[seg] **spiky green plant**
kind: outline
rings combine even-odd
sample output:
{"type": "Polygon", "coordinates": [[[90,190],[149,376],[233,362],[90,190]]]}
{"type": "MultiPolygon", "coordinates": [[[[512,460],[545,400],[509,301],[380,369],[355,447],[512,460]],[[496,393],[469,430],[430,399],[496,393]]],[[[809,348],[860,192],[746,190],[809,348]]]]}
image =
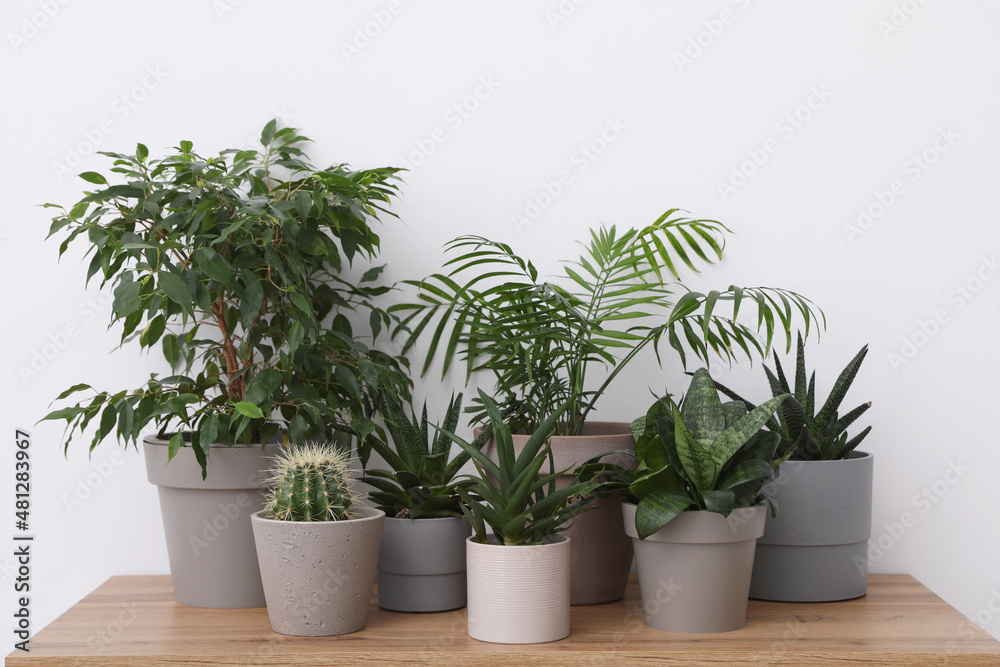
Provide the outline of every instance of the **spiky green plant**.
{"type": "Polygon", "coordinates": [[[568,471],[554,471],[550,439],[560,416],[569,406],[568,402],[548,416],[530,436],[520,453],[515,453],[511,431],[499,406],[483,390],[479,390],[479,396],[491,423],[485,428],[496,444],[498,463],[494,462],[472,443],[466,442],[452,433],[445,433],[473,459],[478,475],[465,476],[472,482],[467,489],[460,485],[457,490],[463,501],[462,510],[472,524],[477,542],[487,543],[489,539],[485,526],[490,525],[498,543],[507,546],[541,544],[547,537],[565,529],[571,518],[589,509],[588,504],[595,498],[592,494],[601,483],[595,481],[583,482],[577,480],[563,488],[557,490],[556,479],[568,471]],[[549,466],[548,473],[540,473],[547,462],[549,466]]]}
{"type": "MultiPolygon", "coordinates": [[[[868,426],[855,436],[849,439],[846,429],[871,407],[870,402],[858,406],[841,417],[838,410],[857,373],[869,348],[865,345],[841,372],[823,406],[815,413],[815,371],[811,374],[807,383],[803,338],[798,336],[794,392],[790,389],[776,352],[774,356],[775,372],[764,366],[772,395],[791,394],[778,411],[778,418],[767,421],[766,427],[780,436],[779,457],[783,459],[806,460],[836,460],[848,458],[872,429],[868,426]]],[[[718,389],[729,397],[744,402],[751,410],[753,405],[726,387],[717,383],[718,389]]]]}
{"type": "Polygon", "coordinates": [[[291,449],[276,459],[272,481],[273,485],[266,502],[266,507],[276,519],[284,521],[335,521],[355,518],[354,512],[356,500],[351,489],[350,453],[329,443],[322,445],[311,444],[291,449]]]}
{"type": "Polygon", "coordinates": [[[703,368],[695,372],[688,391],[679,408],[669,397],[656,402],[641,423],[635,454],[638,464],[634,481],[627,487],[632,500],[638,504],[635,525],[641,540],[664,527],[681,512],[688,509],[705,510],[728,516],[734,509],[752,506],[766,498],[761,493],[761,488],[775,477],[778,436],[761,429],[788,395],[780,395],[750,410],[740,401],[721,403],[715,384],[707,370],[703,368]]]}
{"type": "MultiPolygon", "coordinates": [[[[450,460],[449,455],[452,442],[447,433],[453,433],[457,427],[462,405],[462,394],[452,398],[432,443],[430,438],[426,401],[420,420],[415,413],[408,417],[401,402],[387,390],[380,394],[379,412],[392,439],[393,447],[373,433],[366,439],[366,447],[374,449],[392,470],[367,469],[368,453],[363,446],[358,453],[366,469],[361,481],[375,487],[376,491],[368,494],[372,501],[390,517],[403,518],[438,518],[462,516],[461,503],[456,487],[469,487],[469,480],[455,482],[455,477],[471,456],[465,450],[450,460]]],[[[491,434],[485,430],[473,443],[473,447],[480,450],[491,434]]]]}

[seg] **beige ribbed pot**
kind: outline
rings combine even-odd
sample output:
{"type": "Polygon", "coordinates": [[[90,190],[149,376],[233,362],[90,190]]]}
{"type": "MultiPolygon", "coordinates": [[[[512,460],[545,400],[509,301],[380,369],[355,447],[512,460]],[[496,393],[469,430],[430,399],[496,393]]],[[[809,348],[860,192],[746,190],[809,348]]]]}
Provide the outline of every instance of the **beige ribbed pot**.
{"type": "MultiPolygon", "coordinates": [[[[633,559],[633,546],[623,529],[620,495],[595,501],[593,509],[574,518],[569,528],[560,534],[570,538],[572,554],[571,583],[571,605],[586,605],[606,603],[621,599],[625,592],[633,559]]],[[[572,470],[589,459],[613,450],[634,450],[635,442],[627,423],[609,422],[586,422],[581,436],[552,436],[551,441],[556,470],[572,470]]],[[[625,455],[615,455],[605,458],[607,462],[626,467],[635,467],[635,459],[625,455]]],[[[513,445],[519,453],[528,440],[529,435],[513,434],[513,445]]],[[[497,461],[492,440],[482,449],[492,460],[497,461]]],[[[557,482],[557,486],[564,487],[572,481],[572,475],[563,475],[557,482]]]]}
{"type": "Polygon", "coordinates": [[[636,505],[627,502],[622,505],[626,532],[633,538],[645,621],[651,628],[678,633],[715,633],[735,630],[744,627],[756,542],[763,533],[767,509],[765,504],[735,510],[729,517],[706,511],[684,511],[659,531],[640,541],[635,526],[636,505]]]}
{"type": "Polygon", "coordinates": [[[471,638],[486,642],[509,644],[530,644],[557,641],[570,635],[570,540],[559,534],[543,545],[505,546],[494,543],[483,544],[470,537],[467,543],[468,610],[468,633],[471,638]]]}

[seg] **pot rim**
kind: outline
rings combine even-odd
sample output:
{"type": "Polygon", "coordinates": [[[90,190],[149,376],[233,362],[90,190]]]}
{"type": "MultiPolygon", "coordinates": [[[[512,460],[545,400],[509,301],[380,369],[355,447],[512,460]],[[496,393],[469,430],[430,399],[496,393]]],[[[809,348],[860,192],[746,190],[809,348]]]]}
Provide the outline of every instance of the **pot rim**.
{"type": "Polygon", "coordinates": [[[796,466],[800,464],[810,464],[808,465],[825,464],[841,465],[856,464],[874,459],[874,455],[869,452],[858,450],[853,450],[849,459],[822,460],[798,460],[790,459],[780,465],[789,465],[789,467],[796,466]]]}
{"type": "Polygon", "coordinates": [[[557,535],[551,536],[546,539],[552,540],[541,544],[504,545],[491,543],[482,543],[477,540],[474,534],[465,539],[468,544],[475,545],[475,548],[505,549],[536,548],[544,548],[558,546],[570,542],[572,539],[564,535],[557,535]]]}
{"type": "Polygon", "coordinates": [[[354,524],[367,521],[375,521],[385,517],[385,513],[381,509],[361,506],[358,510],[367,514],[353,519],[345,519],[334,521],[287,521],[268,518],[262,515],[268,510],[263,509],[251,514],[251,520],[257,522],[279,525],[298,526],[342,525],[347,524],[354,524]]]}
{"type": "Polygon", "coordinates": [[[389,521],[412,522],[453,521],[459,520],[460,521],[468,521],[467,517],[463,516],[449,517],[422,517],[414,518],[408,517],[404,518],[386,515],[386,520],[389,521]]]}
{"type": "MultiPolygon", "coordinates": [[[[258,447],[262,449],[287,449],[283,442],[256,443],[238,443],[231,445],[219,442],[214,442],[209,445],[210,448],[238,449],[245,449],[258,447]]],[[[143,444],[151,446],[162,447],[169,446],[169,439],[163,439],[153,435],[143,436],[143,444]]],[[[186,442],[180,449],[190,448],[190,443],[186,442]]]]}

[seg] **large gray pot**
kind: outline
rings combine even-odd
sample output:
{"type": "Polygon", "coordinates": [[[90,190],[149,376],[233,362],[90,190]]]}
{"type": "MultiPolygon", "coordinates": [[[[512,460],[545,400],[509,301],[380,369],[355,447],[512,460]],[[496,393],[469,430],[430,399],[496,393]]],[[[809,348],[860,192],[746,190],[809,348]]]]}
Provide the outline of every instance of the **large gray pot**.
{"type": "Polygon", "coordinates": [[[736,510],[728,517],[705,511],[683,511],[659,531],[640,541],[635,526],[636,505],[627,502],[622,505],[626,531],[633,540],[645,621],[652,628],[679,633],[712,633],[736,630],[744,626],[756,540],[763,534],[766,508],[763,504],[736,510]]]}
{"type": "MultiPolygon", "coordinates": [[[[571,552],[571,605],[586,605],[606,603],[621,599],[626,589],[633,559],[632,541],[624,534],[621,510],[622,497],[616,496],[601,499],[593,504],[595,508],[574,518],[569,528],[560,534],[570,538],[571,552]]],[[[634,450],[635,442],[627,423],[607,422],[586,422],[581,436],[551,436],[552,451],[556,470],[572,470],[591,458],[615,450],[634,450]]],[[[622,466],[635,466],[634,458],[624,455],[613,455],[604,460],[622,466]]],[[[513,445],[519,453],[528,440],[529,435],[513,434],[513,445]]],[[[482,449],[492,460],[497,460],[492,440],[482,449]]],[[[556,485],[563,488],[572,481],[572,475],[562,475],[556,485]]]]}
{"type": "Polygon", "coordinates": [[[277,444],[229,447],[221,444],[211,444],[207,477],[203,482],[201,470],[190,447],[182,447],[168,466],[168,441],[154,437],[145,437],[143,443],[148,481],[157,486],[176,602],[190,606],[214,608],[236,608],[261,607],[265,604],[250,518],[251,514],[263,508],[264,491],[272,458],[280,452],[281,446],[277,444]]]}
{"type": "Polygon", "coordinates": [[[363,629],[370,604],[385,513],[378,509],[358,508],[356,519],[336,521],[282,521],[265,518],[259,512],[253,515],[252,522],[271,627],[277,633],[295,636],[329,636],[347,634],[363,629]]]}
{"type": "Polygon", "coordinates": [[[388,610],[404,612],[437,612],[458,609],[466,606],[467,592],[466,565],[466,540],[472,534],[471,526],[465,517],[446,518],[386,518],[384,525],[377,570],[377,589],[379,606],[388,610]]]}
{"type": "Polygon", "coordinates": [[[759,539],[750,592],[751,597],[765,600],[799,602],[826,602],[857,598],[866,594],[868,567],[867,550],[871,531],[873,455],[855,451],[849,459],[836,461],[787,461],[781,465],[779,477],[764,488],[764,492],[777,498],[779,511],[776,518],[767,520],[763,537],[759,539]]]}

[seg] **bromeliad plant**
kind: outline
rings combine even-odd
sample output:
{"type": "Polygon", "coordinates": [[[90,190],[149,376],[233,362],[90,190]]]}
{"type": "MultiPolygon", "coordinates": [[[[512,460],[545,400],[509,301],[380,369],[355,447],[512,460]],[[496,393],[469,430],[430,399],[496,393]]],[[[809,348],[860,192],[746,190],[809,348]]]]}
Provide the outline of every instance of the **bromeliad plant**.
{"type": "Polygon", "coordinates": [[[69,232],[60,245],[60,257],[72,243],[85,243],[90,259],[87,280],[98,274],[113,289],[112,322],[122,325],[121,342],[135,338],[142,349],[160,348],[175,372],[167,378],[155,374],[139,389],[108,392],[81,383],[60,394],[58,401],[80,391],[93,392],[90,398],[49,413],[44,419],[67,421],[66,446],[93,421],[98,425],[90,450],[110,434],[135,445],[142,429],[153,422],[168,440],[171,459],[183,445],[191,445],[204,473],[210,444],[265,443],[281,432],[293,445],[316,439],[345,441],[347,424],[363,436],[376,428],[370,417],[376,389],[383,385],[408,396],[410,381],[396,359],[363,345],[345,314],[357,310],[367,314],[373,340],[390,320],[371,300],[389,289],[375,284],[383,267],[368,268],[354,285],[340,275],[357,259],[373,260],[380,244],[371,224],[396,192],[396,168],[351,171],[344,163],[319,170],[309,163],[301,147],[309,140],[291,128],[277,129],[273,120],[261,132],[262,150],[225,150],[215,157],[201,157],[187,140],[163,158],[153,160],[142,143],[133,154],[103,153],[114,161],[109,175],[88,171],[80,176],[95,187],[68,210],[60,206],[49,233],[69,232]]]}
{"type": "MultiPolygon", "coordinates": [[[[461,501],[457,488],[467,488],[472,483],[466,479],[455,483],[455,478],[462,467],[470,458],[470,453],[463,451],[453,458],[449,458],[452,441],[447,433],[454,433],[458,423],[462,405],[462,393],[452,397],[442,423],[435,427],[436,434],[431,444],[426,402],[420,420],[414,414],[409,418],[400,401],[388,391],[382,391],[379,410],[394,447],[390,445],[373,432],[359,448],[359,457],[366,468],[361,481],[375,487],[376,491],[368,494],[374,503],[390,517],[403,518],[438,518],[462,516],[461,501]],[[367,469],[367,461],[372,449],[380,455],[392,470],[367,469]]],[[[484,430],[471,446],[477,450],[481,449],[491,434],[484,430]]]]}
{"type": "Polygon", "coordinates": [[[356,518],[354,511],[358,502],[353,494],[349,452],[338,448],[331,443],[322,445],[312,444],[293,448],[276,457],[268,494],[265,504],[265,511],[279,521],[336,521],[356,518]]]}
{"type": "MultiPolygon", "coordinates": [[[[806,379],[804,343],[800,333],[798,337],[794,392],[789,386],[777,355],[774,355],[775,373],[763,366],[773,396],[792,394],[778,410],[778,419],[770,419],[765,426],[780,436],[779,457],[797,460],[834,460],[847,459],[872,429],[868,426],[851,439],[845,430],[872,406],[870,402],[858,406],[841,417],[838,410],[857,373],[868,349],[866,344],[841,372],[824,405],[815,413],[815,371],[806,379]]],[[[752,410],[753,405],[725,386],[717,385],[719,390],[734,400],[742,401],[752,410]]]]}
{"type": "Polygon", "coordinates": [[[736,509],[755,505],[763,499],[771,502],[772,515],[776,514],[777,506],[760,492],[762,487],[774,478],[779,461],[776,456],[778,435],[761,429],[788,395],[780,395],[750,410],[740,401],[722,403],[709,372],[703,368],[695,372],[688,391],[679,408],[669,397],[654,403],[645,417],[635,422],[637,468],[634,479],[628,487],[629,498],[637,504],[635,524],[640,540],[657,532],[684,510],[705,510],[727,516],[736,509]]]}
{"type": "Polygon", "coordinates": [[[498,460],[496,464],[474,444],[466,442],[450,432],[444,432],[472,458],[478,475],[468,475],[469,486],[460,485],[455,488],[463,500],[461,508],[472,524],[477,542],[486,544],[490,540],[485,526],[492,528],[497,544],[508,546],[542,544],[546,538],[563,530],[573,517],[587,510],[599,483],[575,481],[564,488],[556,489],[556,479],[567,471],[555,471],[549,439],[554,430],[560,413],[569,406],[564,406],[544,419],[528,439],[520,453],[515,452],[511,431],[499,406],[483,391],[479,390],[480,399],[489,417],[489,425],[484,429],[494,440],[498,460]],[[547,462],[549,466],[548,474],[541,471],[547,462]]]}
{"type": "Polygon", "coordinates": [[[447,244],[447,271],[408,283],[418,288],[418,300],[389,308],[400,320],[392,334],[405,336],[404,353],[428,330],[432,333],[422,372],[428,372],[437,353],[443,352],[443,373],[447,373],[457,356],[463,359],[466,379],[479,370],[494,374],[499,399],[523,409],[523,428],[529,433],[560,406],[569,403],[558,424],[559,435],[578,435],[606,389],[632,360],[651,343],[659,359],[659,344],[665,339],[686,363],[686,349],[707,363],[710,351],[730,360],[741,354],[766,357],[776,331],[783,335],[790,350],[792,321],[798,312],[808,332],[813,319],[819,316],[808,299],[790,291],[775,288],[730,286],[727,290],[697,293],[669,279],[679,279],[679,265],[696,271],[695,263],[722,258],[724,227],[720,222],[683,218],[672,208],[650,225],[619,232],[615,227],[594,229],[578,261],[565,263],[563,281],[540,280],[535,266],[508,245],[477,236],[461,236],[447,244]],[[596,388],[588,383],[588,371],[597,364],[607,367],[607,375],[596,388]],[[755,326],[740,321],[740,311],[755,310],[755,326]]]}

